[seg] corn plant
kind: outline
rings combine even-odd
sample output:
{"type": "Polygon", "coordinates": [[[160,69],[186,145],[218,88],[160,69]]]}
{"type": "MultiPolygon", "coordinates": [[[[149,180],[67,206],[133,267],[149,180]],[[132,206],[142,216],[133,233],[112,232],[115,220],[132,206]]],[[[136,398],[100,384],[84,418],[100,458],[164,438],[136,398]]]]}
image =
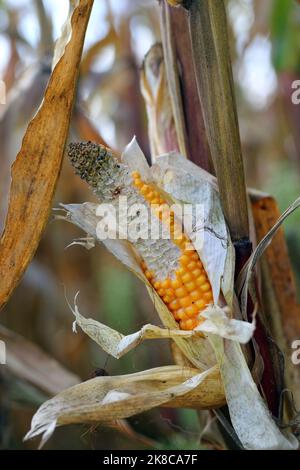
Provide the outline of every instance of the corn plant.
{"type": "MultiPolygon", "coordinates": [[[[114,423],[155,407],[189,408],[214,411],[232,445],[242,449],[298,449],[297,416],[283,391],[287,385],[298,399],[297,378],[286,375],[286,385],[281,380],[281,372],[275,344],[282,335],[281,327],[273,328],[274,342],[270,341],[271,321],[266,317],[274,314],[265,305],[267,295],[260,285],[260,278],[269,276],[260,270],[260,258],[273,267],[263,255],[283,222],[300,204],[299,198],[262,233],[258,228],[262,216],[256,207],[268,197],[246,187],[233,83],[225,7],[222,0],[160,0],[162,44],[156,44],[146,55],[141,72],[140,83],[147,110],[151,165],[147,160],[135,136],[120,155],[100,142],[71,142],[65,152],[76,174],[87,183],[98,203],[62,204],[56,218],[79,226],[87,236],[73,242],[89,248],[100,242],[145,285],[162,325],[145,324],[137,331],[127,335],[82,314],[79,309],[76,296],[70,308],[73,315],[73,330],[80,328],[105,352],[118,359],[148,339],[172,342],[174,364],[125,375],[96,377],[68,388],[44,403],[35,414],[25,440],[42,434],[41,447],[50,438],[56,427],[77,423],[114,423]]],[[[82,1],[74,9],[65,27],[64,40],[57,42],[53,75],[71,49],[66,39],[73,27],[72,41],[79,49],[75,60],[79,60],[85,29],[75,35],[80,7],[86,16],[87,23],[92,2],[82,1]]],[[[7,283],[0,299],[5,302],[33,253],[25,251],[25,260],[7,283]]],[[[62,156],[68,125],[65,121],[56,163],[57,169],[51,184],[52,191],[62,156]]],[[[267,296],[283,295],[272,281],[267,296]]],[[[284,322],[284,314],[279,301],[279,314],[284,322]]],[[[74,92],[76,71],[74,66],[72,82],[74,92]]],[[[73,93],[66,102],[69,108],[73,99],[73,93]]]]}

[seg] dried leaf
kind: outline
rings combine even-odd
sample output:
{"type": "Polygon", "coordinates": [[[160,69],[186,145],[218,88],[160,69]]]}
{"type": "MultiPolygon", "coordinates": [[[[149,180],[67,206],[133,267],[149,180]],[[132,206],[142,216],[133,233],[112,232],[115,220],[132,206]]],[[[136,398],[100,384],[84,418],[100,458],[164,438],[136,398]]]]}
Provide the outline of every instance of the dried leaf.
{"type": "MultiPolygon", "coordinates": [[[[287,217],[289,217],[300,205],[300,198],[298,198],[290,205],[280,217],[276,223],[272,228],[264,237],[259,243],[241,272],[238,279],[237,284],[237,289],[241,297],[242,314],[245,316],[247,312],[247,308],[248,292],[251,287],[251,283],[253,276],[255,267],[257,262],[263,254],[266,249],[272,241],[278,230],[287,217]]],[[[251,294],[255,301],[255,293],[253,289],[251,289],[251,294]]]]}
{"type": "Polygon", "coordinates": [[[151,151],[151,159],[154,163],[157,156],[170,151],[179,151],[179,147],[177,139],[175,126],[172,109],[172,104],[170,98],[166,76],[162,45],[158,43],[153,45],[145,57],[141,73],[141,89],[146,105],[148,125],[148,133],[151,151]]]}
{"type": "Polygon", "coordinates": [[[87,381],[64,391],[42,405],[32,419],[31,429],[25,437],[25,441],[38,435],[43,434],[41,446],[47,441],[57,426],[74,423],[103,422],[125,418],[161,405],[172,406],[188,406],[209,407],[216,403],[222,404],[224,399],[218,373],[214,367],[200,374],[197,369],[184,368],[176,366],[166,366],[129,375],[110,377],[98,377],[87,381]]]}
{"type": "Polygon", "coordinates": [[[298,441],[292,434],[283,435],[275,423],[254,382],[246,362],[240,346],[237,342],[228,340],[223,340],[219,337],[212,335],[208,335],[216,354],[220,369],[225,390],[227,404],[229,409],[231,420],[234,428],[241,442],[246,449],[253,450],[288,450],[297,449],[299,445],[298,441]]]}
{"type": "Polygon", "coordinates": [[[50,395],[54,395],[67,388],[81,381],[76,375],[68,371],[53,358],[49,356],[34,344],[22,337],[0,325],[0,340],[4,341],[6,345],[6,366],[10,372],[20,379],[27,381],[50,395]]]}
{"type": "Polygon", "coordinates": [[[85,333],[92,339],[106,352],[118,359],[147,339],[167,339],[180,337],[183,338],[188,338],[202,334],[199,332],[187,331],[176,329],[163,329],[154,325],[148,324],[144,325],[140,330],[135,333],[125,336],[104,324],[90,318],[87,319],[80,314],[78,307],[75,302],[73,313],[76,319],[73,326],[75,332],[77,323],[85,333]]]}
{"type": "Polygon", "coordinates": [[[226,313],[226,308],[223,309],[217,306],[208,306],[201,314],[201,316],[207,319],[197,327],[196,327],[194,331],[200,331],[204,333],[209,333],[244,344],[248,342],[253,335],[255,328],[255,323],[251,323],[229,318],[226,313]]]}
{"type": "MultiPolygon", "coordinates": [[[[247,343],[252,337],[255,328],[255,324],[228,318],[224,310],[217,306],[211,306],[202,312],[202,316],[206,319],[198,327],[190,331],[177,329],[163,329],[157,326],[149,324],[144,325],[140,330],[132,334],[125,336],[112,328],[93,319],[83,317],[80,313],[76,301],[76,295],[74,308],[72,311],[76,319],[73,325],[73,329],[75,332],[77,323],[84,332],[100,346],[107,353],[118,359],[147,339],[171,339],[184,338],[182,339],[192,338],[196,339],[204,333],[210,333],[225,338],[237,341],[241,343],[247,343]]],[[[201,358],[206,352],[201,350],[201,358]]]]}
{"type": "Polygon", "coordinates": [[[7,301],[35,252],[47,220],[63,156],[65,142],[68,134],[70,116],[75,93],[76,82],[85,34],[93,2],[92,0],[80,0],[73,13],[71,21],[72,25],[72,34],[69,41],[69,33],[61,39],[60,44],[64,41],[64,47],[57,54],[57,59],[64,49],[63,54],[53,70],[42,104],[36,115],[29,124],[23,140],[21,149],[12,168],[12,179],[9,206],[5,229],[0,243],[0,276],[1,280],[0,297],[0,307],[7,301]]]}

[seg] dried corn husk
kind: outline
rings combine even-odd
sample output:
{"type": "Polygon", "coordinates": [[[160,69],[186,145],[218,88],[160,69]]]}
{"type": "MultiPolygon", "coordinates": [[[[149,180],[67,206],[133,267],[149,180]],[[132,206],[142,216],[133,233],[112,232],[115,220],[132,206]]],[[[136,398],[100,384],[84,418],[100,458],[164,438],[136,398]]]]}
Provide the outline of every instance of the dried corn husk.
{"type": "MultiPolygon", "coordinates": [[[[172,382],[175,369],[169,367],[158,369],[165,374],[164,387],[153,390],[153,371],[140,372],[152,378],[145,389],[135,375],[113,378],[98,378],[96,382],[87,382],[60,394],[44,404],[33,418],[32,427],[27,439],[43,432],[43,442],[50,436],[56,425],[93,420],[105,420],[109,408],[110,420],[132,415],[146,409],[166,403],[181,406],[194,391],[202,390],[199,400],[194,400],[194,405],[202,409],[204,405],[218,407],[224,398],[223,386],[233,425],[238,436],[246,449],[296,449],[299,443],[292,434],[283,435],[277,427],[260,395],[246,363],[240,344],[250,340],[256,324],[238,320],[242,312],[232,311],[233,307],[238,310],[233,287],[234,253],[221,208],[215,180],[208,174],[177,154],[161,156],[154,167],[150,169],[135,139],[125,149],[123,160],[133,170],[138,170],[145,181],[154,181],[171,200],[183,203],[188,202],[193,204],[204,201],[204,218],[196,221],[188,235],[193,241],[197,230],[205,232],[204,245],[197,249],[213,288],[214,304],[200,314],[207,319],[193,331],[181,331],[164,303],[148,282],[141,269],[135,253],[128,242],[123,240],[104,240],[105,246],[144,282],[152,298],[164,327],[145,325],[140,331],[126,336],[94,320],[85,318],[81,315],[75,301],[74,313],[77,324],[106,351],[118,358],[147,338],[172,338],[187,359],[196,369],[179,369],[192,371],[193,377],[187,380],[181,375],[177,375],[176,384],[172,382]],[[214,390],[202,387],[205,379],[209,380],[214,390]],[[185,397],[182,402],[178,397],[185,397]]],[[[98,219],[96,213],[97,205],[86,203],[77,205],[64,205],[65,214],[60,217],[78,225],[91,237],[97,241],[96,227],[98,219]]]]}
{"type": "Polygon", "coordinates": [[[65,390],[43,404],[33,418],[31,429],[23,439],[27,440],[41,434],[43,435],[40,447],[50,438],[56,426],[85,422],[106,422],[115,419],[122,419],[164,404],[168,406],[199,406],[212,407],[218,402],[220,406],[224,401],[224,397],[218,371],[215,367],[201,373],[196,369],[184,368],[177,366],[166,366],[129,375],[110,377],[97,377],[65,390]],[[184,401],[181,397],[185,397],[184,401]]]}

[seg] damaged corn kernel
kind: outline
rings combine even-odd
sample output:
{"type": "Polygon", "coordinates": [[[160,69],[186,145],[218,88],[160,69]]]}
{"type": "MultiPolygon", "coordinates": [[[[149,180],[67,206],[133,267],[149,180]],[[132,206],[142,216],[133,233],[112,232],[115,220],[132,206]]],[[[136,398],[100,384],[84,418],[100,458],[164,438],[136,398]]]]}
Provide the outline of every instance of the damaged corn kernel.
{"type": "MultiPolygon", "coordinates": [[[[118,203],[120,196],[126,196],[129,206],[135,204],[143,204],[147,209],[147,216],[154,218],[160,233],[162,233],[162,228],[168,228],[169,238],[151,239],[151,230],[145,222],[146,237],[135,239],[128,235],[128,239],[138,254],[141,260],[141,267],[146,277],[166,305],[181,329],[186,330],[193,330],[201,321],[201,313],[213,299],[211,286],[198,254],[192,247],[191,242],[183,232],[181,222],[177,221],[174,213],[165,198],[154,184],[142,180],[139,171],[130,172],[127,165],[119,162],[109,149],[97,144],[89,142],[69,145],[69,156],[76,173],[88,183],[102,202],[110,202],[118,211],[118,203]]],[[[138,213],[131,216],[130,223],[136,223],[139,216],[138,213]]]]}

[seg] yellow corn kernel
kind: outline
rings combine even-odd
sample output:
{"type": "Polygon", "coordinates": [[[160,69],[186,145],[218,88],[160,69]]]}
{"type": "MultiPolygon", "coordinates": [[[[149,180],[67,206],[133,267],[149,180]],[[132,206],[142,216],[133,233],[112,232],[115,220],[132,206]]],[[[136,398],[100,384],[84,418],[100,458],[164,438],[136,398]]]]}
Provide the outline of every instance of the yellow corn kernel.
{"type": "Polygon", "coordinates": [[[134,185],[140,193],[153,207],[155,215],[168,227],[170,227],[170,235],[173,241],[176,245],[182,251],[178,261],[178,268],[173,279],[155,280],[156,275],[148,269],[144,261],[142,261],[141,266],[147,279],[149,279],[153,287],[172,313],[174,319],[178,322],[181,329],[188,330],[192,330],[204,320],[201,317],[201,312],[205,309],[207,305],[213,301],[212,289],[198,254],[194,249],[189,249],[191,245],[190,241],[182,231],[181,224],[175,221],[175,217],[168,204],[157,190],[154,185],[146,184],[142,181],[138,172],[132,173],[134,185]]]}
{"type": "Polygon", "coordinates": [[[184,255],[180,257],[180,263],[183,267],[184,266],[189,264],[191,260],[189,256],[186,254],[184,254],[184,255]]]}
{"type": "Polygon", "coordinates": [[[146,270],[145,272],[145,276],[146,276],[148,280],[151,280],[153,276],[153,273],[150,271],[146,270]]]}
{"type": "Polygon", "coordinates": [[[192,301],[196,301],[201,299],[202,295],[200,290],[199,292],[198,288],[197,290],[195,290],[191,292],[190,291],[190,296],[192,300],[192,301]]]}
{"type": "Polygon", "coordinates": [[[194,281],[192,281],[186,284],[185,285],[186,289],[190,292],[193,291],[196,287],[196,285],[194,281]]]}
{"type": "Polygon", "coordinates": [[[201,287],[200,285],[200,289],[204,292],[206,292],[210,291],[211,288],[209,283],[207,282],[205,282],[201,287]]]}
{"type": "Polygon", "coordinates": [[[181,278],[182,282],[185,284],[190,283],[188,282],[192,281],[193,277],[191,274],[192,273],[186,272],[181,278]]]}
{"type": "Polygon", "coordinates": [[[171,280],[171,285],[173,289],[176,289],[182,286],[182,283],[180,279],[179,278],[175,278],[177,279],[171,280]]]}
{"type": "Polygon", "coordinates": [[[197,278],[202,274],[202,270],[198,268],[197,268],[193,270],[192,273],[192,274],[195,279],[197,278]]]}
{"type": "Polygon", "coordinates": [[[185,312],[188,317],[194,317],[199,313],[199,309],[197,308],[195,304],[192,304],[185,308],[185,312]]]}
{"type": "Polygon", "coordinates": [[[188,292],[185,287],[182,286],[175,290],[175,293],[176,297],[181,298],[186,296],[188,292]]]}
{"type": "Polygon", "coordinates": [[[180,304],[178,299],[175,299],[168,304],[168,308],[172,311],[176,311],[180,309],[180,304]]]}
{"type": "Polygon", "coordinates": [[[164,280],[161,284],[161,287],[165,289],[169,288],[171,285],[171,281],[168,279],[164,280]]]}
{"type": "Polygon", "coordinates": [[[191,271],[197,268],[197,266],[196,262],[192,260],[193,261],[189,260],[189,264],[188,262],[187,267],[188,271],[191,271]]]}
{"type": "Polygon", "coordinates": [[[179,299],[180,306],[181,305],[183,307],[187,307],[192,304],[192,300],[190,296],[186,296],[179,299]]]}
{"type": "Polygon", "coordinates": [[[143,185],[140,190],[141,194],[145,196],[148,193],[150,193],[148,192],[152,190],[150,188],[149,185],[143,184],[143,185]]]}
{"type": "Polygon", "coordinates": [[[173,289],[169,288],[167,290],[166,288],[166,293],[169,297],[173,298],[175,297],[175,293],[173,289]]]}
{"type": "Polygon", "coordinates": [[[203,285],[207,280],[207,278],[205,274],[200,274],[200,276],[198,276],[195,280],[196,285],[199,286],[203,285]]]}
{"type": "Polygon", "coordinates": [[[196,301],[195,302],[194,304],[200,312],[202,310],[206,307],[207,303],[204,299],[200,299],[196,301]]]}

